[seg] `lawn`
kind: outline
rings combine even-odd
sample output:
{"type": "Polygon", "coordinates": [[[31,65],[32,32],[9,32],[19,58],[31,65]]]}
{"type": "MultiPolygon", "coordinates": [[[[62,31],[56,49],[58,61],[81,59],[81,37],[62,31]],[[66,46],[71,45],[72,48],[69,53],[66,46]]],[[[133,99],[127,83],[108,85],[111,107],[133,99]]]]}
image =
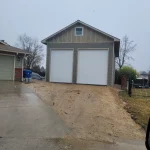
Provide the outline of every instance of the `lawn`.
{"type": "Polygon", "coordinates": [[[132,89],[132,95],[130,98],[127,93],[127,92],[124,91],[120,92],[120,94],[121,98],[125,101],[127,105],[125,107],[127,111],[131,114],[132,119],[134,119],[136,123],[140,124],[145,130],[146,130],[149,117],[150,117],[150,89],[132,89]]]}

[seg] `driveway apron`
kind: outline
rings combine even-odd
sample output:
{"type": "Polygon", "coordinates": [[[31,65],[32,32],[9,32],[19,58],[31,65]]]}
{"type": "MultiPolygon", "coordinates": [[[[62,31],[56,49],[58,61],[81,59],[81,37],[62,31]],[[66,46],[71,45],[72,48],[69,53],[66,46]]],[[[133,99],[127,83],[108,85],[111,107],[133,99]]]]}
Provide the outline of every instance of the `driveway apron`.
{"type": "MultiPolygon", "coordinates": [[[[54,110],[43,102],[37,95],[27,88],[20,83],[19,82],[1,81],[0,82],[0,142],[4,142],[5,143],[0,143],[0,146],[9,144],[13,141],[13,142],[20,140],[22,144],[20,145],[27,145],[28,142],[36,138],[35,142],[38,139],[60,138],[62,138],[67,134],[69,133],[70,129],[59,117],[54,111],[54,110]]],[[[1,147],[0,147],[1,150],[3,148],[1,147]]],[[[13,149],[13,147],[10,148],[13,149]]]]}

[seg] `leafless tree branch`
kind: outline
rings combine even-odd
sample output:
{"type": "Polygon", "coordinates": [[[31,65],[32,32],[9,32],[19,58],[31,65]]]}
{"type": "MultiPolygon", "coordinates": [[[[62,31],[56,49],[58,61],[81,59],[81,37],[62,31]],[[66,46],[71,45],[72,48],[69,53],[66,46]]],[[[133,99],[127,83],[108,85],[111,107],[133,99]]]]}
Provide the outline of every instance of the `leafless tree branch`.
{"type": "Polygon", "coordinates": [[[22,35],[18,37],[18,41],[17,45],[18,47],[31,53],[31,55],[27,56],[25,60],[24,61],[24,67],[27,69],[32,69],[34,66],[39,65],[40,65],[42,60],[43,60],[43,46],[40,44],[39,43],[37,39],[34,39],[30,37],[25,34],[23,35],[22,35]]]}
{"type": "Polygon", "coordinates": [[[136,50],[136,44],[134,44],[134,41],[130,41],[128,37],[129,36],[124,36],[121,42],[120,47],[119,56],[116,60],[116,66],[117,64],[118,68],[122,68],[123,65],[127,63],[127,60],[134,60],[129,54],[134,51],[136,50]]]}

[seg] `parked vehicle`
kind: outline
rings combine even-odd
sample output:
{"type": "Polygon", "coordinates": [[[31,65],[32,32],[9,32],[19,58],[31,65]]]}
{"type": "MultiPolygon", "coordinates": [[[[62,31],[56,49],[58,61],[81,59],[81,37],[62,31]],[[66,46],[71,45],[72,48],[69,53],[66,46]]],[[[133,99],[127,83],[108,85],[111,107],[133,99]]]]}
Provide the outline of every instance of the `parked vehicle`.
{"type": "Polygon", "coordinates": [[[148,84],[148,80],[143,78],[136,78],[138,79],[134,80],[133,87],[138,88],[149,88],[147,82],[148,84]]]}
{"type": "Polygon", "coordinates": [[[33,79],[42,80],[46,78],[41,76],[37,73],[33,72],[32,72],[31,78],[33,79]]]}
{"type": "Polygon", "coordinates": [[[145,88],[149,88],[149,85],[147,84],[146,83],[145,88]]]}

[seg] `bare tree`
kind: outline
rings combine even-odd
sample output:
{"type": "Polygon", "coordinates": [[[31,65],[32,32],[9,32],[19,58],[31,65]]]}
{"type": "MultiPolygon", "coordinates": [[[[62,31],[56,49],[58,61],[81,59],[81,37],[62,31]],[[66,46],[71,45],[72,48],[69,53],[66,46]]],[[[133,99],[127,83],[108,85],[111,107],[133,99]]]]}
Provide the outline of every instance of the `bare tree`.
{"type": "Polygon", "coordinates": [[[24,67],[27,69],[32,69],[33,67],[41,64],[41,60],[42,61],[44,56],[42,52],[43,52],[43,46],[40,44],[39,43],[37,39],[34,39],[30,37],[25,34],[23,35],[22,35],[18,37],[18,41],[17,45],[18,47],[31,53],[31,55],[27,56],[24,60],[24,67]]]}
{"type": "Polygon", "coordinates": [[[134,42],[129,40],[128,36],[124,36],[121,42],[120,47],[119,56],[120,57],[116,58],[116,65],[119,66],[117,67],[121,69],[124,65],[125,63],[126,65],[127,60],[133,59],[132,60],[134,59],[129,55],[131,51],[132,52],[136,50],[136,44],[134,44],[134,42]]]}

